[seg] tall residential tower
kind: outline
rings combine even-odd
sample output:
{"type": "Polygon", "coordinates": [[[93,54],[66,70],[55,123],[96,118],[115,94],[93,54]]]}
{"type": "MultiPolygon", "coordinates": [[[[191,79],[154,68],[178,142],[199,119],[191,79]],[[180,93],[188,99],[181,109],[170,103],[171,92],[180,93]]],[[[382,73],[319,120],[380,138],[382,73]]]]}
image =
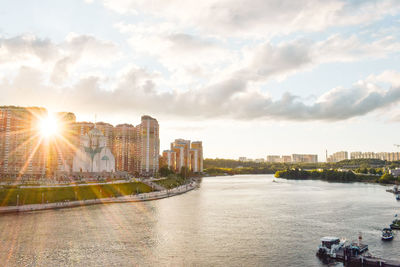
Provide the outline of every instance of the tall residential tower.
{"type": "Polygon", "coordinates": [[[158,172],[159,166],[159,148],[160,144],[159,135],[159,125],[156,119],[146,115],[141,117],[141,123],[136,128],[136,139],[137,147],[136,152],[137,162],[135,165],[137,173],[142,176],[154,176],[158,172]]]}

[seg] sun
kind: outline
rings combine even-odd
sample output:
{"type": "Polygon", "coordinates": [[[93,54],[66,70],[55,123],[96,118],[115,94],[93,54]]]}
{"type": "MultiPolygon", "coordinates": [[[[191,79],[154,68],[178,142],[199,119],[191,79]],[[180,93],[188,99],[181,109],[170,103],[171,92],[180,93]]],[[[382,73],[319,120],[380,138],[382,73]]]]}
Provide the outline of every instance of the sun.
{"type": "Polygon", "coordinates": [[[39,126],[40,133],[42,137],[49,138],[56,135],[58,132],[58,122],[56,118],[53,115],[49,114],[48,116],[40,119],[39,126]]]}

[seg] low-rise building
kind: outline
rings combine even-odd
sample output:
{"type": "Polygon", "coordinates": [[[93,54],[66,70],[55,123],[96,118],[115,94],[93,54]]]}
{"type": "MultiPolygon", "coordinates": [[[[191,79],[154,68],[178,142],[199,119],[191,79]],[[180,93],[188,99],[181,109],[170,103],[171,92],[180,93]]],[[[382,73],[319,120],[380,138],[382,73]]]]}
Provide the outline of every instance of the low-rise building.
{"type": "Polygon", "coordinates": [[[280,155],[268,155],[267,158],[267,162],[272,163],[277,163],[282,161],[282,159],[280,155]]]}
{"type": "Polygon", "coordinates": [[[282,163],[291,163],[292,161],[292,157],[289,155],[283,155],[282,158],[282,163]]]}
{"type": "Polygon", "coordinates": [[[398,168],[390,170],[390,174],[391,174],[396,177],[400,176],[400,168],[398,168]]]}
{"type": "Polygon", "coordinates": [[[333,162],[331,163],[338,162],[343,160],[347,160],[348,158],[348,152],[346,151],[338,151],[340,152],[336,152],[331,155],[327,158],[327,162],[333,162]]]}
{"type": "Polygon", "coordinates": [[[292,154],[292,162],[295,163],[317,163],[318,161],[318,156],[313,154],[292,154]]]}
{"type": "Polygon", "coordinates": [[[396,161],[400,160],[400,152],[376,152],[378,153],[372,152],[351,152],[350,155],[350,159],[377,159],[389,161],[396,161]]]}

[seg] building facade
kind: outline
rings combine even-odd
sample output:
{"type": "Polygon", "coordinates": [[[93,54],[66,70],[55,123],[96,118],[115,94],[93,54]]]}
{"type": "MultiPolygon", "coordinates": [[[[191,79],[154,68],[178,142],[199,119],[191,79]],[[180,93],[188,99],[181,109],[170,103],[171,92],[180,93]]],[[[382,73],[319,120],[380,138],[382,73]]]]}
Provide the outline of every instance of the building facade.
{"type": "Polygon", "coordinates": [[[69,112],[60,112],[56,114],[56,119],[58,126],[58,133],[53,137],[47,140],[46,148],[48,149],[47,160],[46,177],[52,177],[59,172],[71,172],[72,170],[73,158],[75,154],[76,150],[76,146],[78,137],[76,133],[73,128],[76,121],[76,118],[74,114],[69,112]]]}
{"type": "Polygon", "coordinates": [[[136,153],[137,161],[135,167],[137,173],[142,176],[154,176],[158,172],[159,166],[159,148],[160,144],[159,137],[159,125],[157,120],[149,116],[146,115],[141,117],[141,123],[137,127],[136,136],[136,140],[137,146],[136,153]]]}
{"type": "Polygon", "coordinates": [[[2,106],[0,109],[0,177],[12,177],[16,178],[26,176],[42,177],[46,175],[46,158],[48,152],[39,131],[39,121],[41,117],[47,116],[47,111],[43,108],[28,108],[9,106],[2,106]]]}
{"type": "Polygon", "coordinates": [[[121,124],[116,126],[113,130],[113,142],[112,151],[115,157],[116,161],[116,170],[123,171],[134,174],[135,170],[135,162],[137,159],[135,158],[136,140],[136,129],[133,125],[129,124],[121,124]]]}
{"type": "Polygon", "coordinates": [[[190,169],[191,171],[196,173],[201,172],[203,172],[203,149],[202,142],[200,141],[194,141],[191,143],[190,156],[190,169]]]}
{"type": "Polygon", "coordinates": [[[108,123],[102,122],[98,122],[94,124],[96,124],[96,128],[100,130],[104,136],[105,138],[106,143],[106,147],[111,150],[113,150],[113,146],[114,136],[115,127],[112,125],[108,123]]]}
{"type": "Polygon", "coordinates": [[[292,162],[295,163],[317,163],[318,161],[318,156],[313,154],[292,154],[292,162]]]}
{"type": "MultiPolygon", "coordinates": [[[[57,133],[45,138],[39,129],[40,122],[49,116],[45,108],[31,108],[8,106],[0,106],[0,178],[3,177],[15,179],[19,177],[36,178],[68,177],[74,172],[105,172],[125,172],[139,176],[153,176],[157,174],[159,167],[159,125],[156,119],[149,116],[142,116],[140,125],[135,126],[128,124],[122,124],[115,126],[102,122],[95,123],[89,122],[76,122],[75,114],[68,112],[62,112],[54,114],[59,128],[57,133]]],[[[202,149],[196,147],[193,164],[200,170],[202,166],[202,149]]],[[[190,166],[190,156],[188,152],[184,159],[190,166]]],[[[176,159],[171,160],[176,163],[176,159]]],[[[172,165],[174,169],[177,165],[172,165]]]]}
{"type": "Polygon", "coordinates": [[[292,161],[292,157],[289,155],[283,155],[282,158],[282,163],[291,163],[292,161]]]}
{"type": "Polygon", "coordinates": [[[176,166],[176,152],[171,150],[164,150],[162,154],[162,156],[164,160],[164,164],[171,170],[176,171],[177,167],[176,166]]]}
{"type": "Polygon", "coordinates": [[[177,139],[175,141],[171,143],[171,150],[175,152],[176,154],[176,172],[180,172],[183,167],[190,169],[190,146],[191,140],[177,139]]]}
{"type": "Polygon", "coordinates": [[[88,133],[81,137],[81,144],[82,144],[76,152],[73,161],[73,172],[115,172],[115,158],[111,151],[107,146],[107,139],[98,128],[95,127],[88,132],[88,133]]]}
{"type": "Polygon", "coordinates": [[[338,151],[340,152],[336,152],[331,155],[327,158],[327,162],[332,162],[332,163],[341,161],[349,159],[348,158],[348,152],[346,151],[338,151]]]}
{"type": "Polygon", "coordinates": [[[357,151],[359,152],[351,152],[350,154],[350,158],[353,159],[377,159],[389,161],[399,161],[400,159],[400,152],[376,152],[378,153],[372,152],[361,152],[357,151]]]}
{"type": "Polygon", "coordinates": [[[175,172],[181,172],[183,167],[194,173],[203,172],[203,147],[201,141],[193,141],[181,139],[177,139],[171,143],[171,150],[164,150],[162,155],[166,165],[175,172]]]}
{"type": "Polygon", "coordinates": [[[280,155],[268,155],[266,159],[267,162],[272,163],[277,163],[282,161],[282,159],[280,155]]]}

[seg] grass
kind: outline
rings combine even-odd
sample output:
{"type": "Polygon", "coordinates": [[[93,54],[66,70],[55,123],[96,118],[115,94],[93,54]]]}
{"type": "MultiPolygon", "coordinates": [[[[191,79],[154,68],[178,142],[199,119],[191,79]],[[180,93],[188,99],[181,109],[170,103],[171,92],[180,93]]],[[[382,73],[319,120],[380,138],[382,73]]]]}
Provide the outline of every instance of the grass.
{"type": "Polygon", "coordinates": [[[148,185],[138,182],[133,182],[131,183],[111,184],[93,185],[68,187],[22,188],[6,188],[0,189],[0,206],[15,206],[17,203],[17,195],[19,195],[19,205],[35,204],[46,203],[81,200],[97,199],[101,198],[116,197],[133,194],[150,192],[153,190],[148,185]]]}
{"type": "Polygon", "coordinates": [[[167,189],[171,189],[184,184],[188,181],[187,180],[183,178],[179,177],[174,177],[170,176],[170,177],[163,179],[155,181],[154,182],[167,189]]]}

